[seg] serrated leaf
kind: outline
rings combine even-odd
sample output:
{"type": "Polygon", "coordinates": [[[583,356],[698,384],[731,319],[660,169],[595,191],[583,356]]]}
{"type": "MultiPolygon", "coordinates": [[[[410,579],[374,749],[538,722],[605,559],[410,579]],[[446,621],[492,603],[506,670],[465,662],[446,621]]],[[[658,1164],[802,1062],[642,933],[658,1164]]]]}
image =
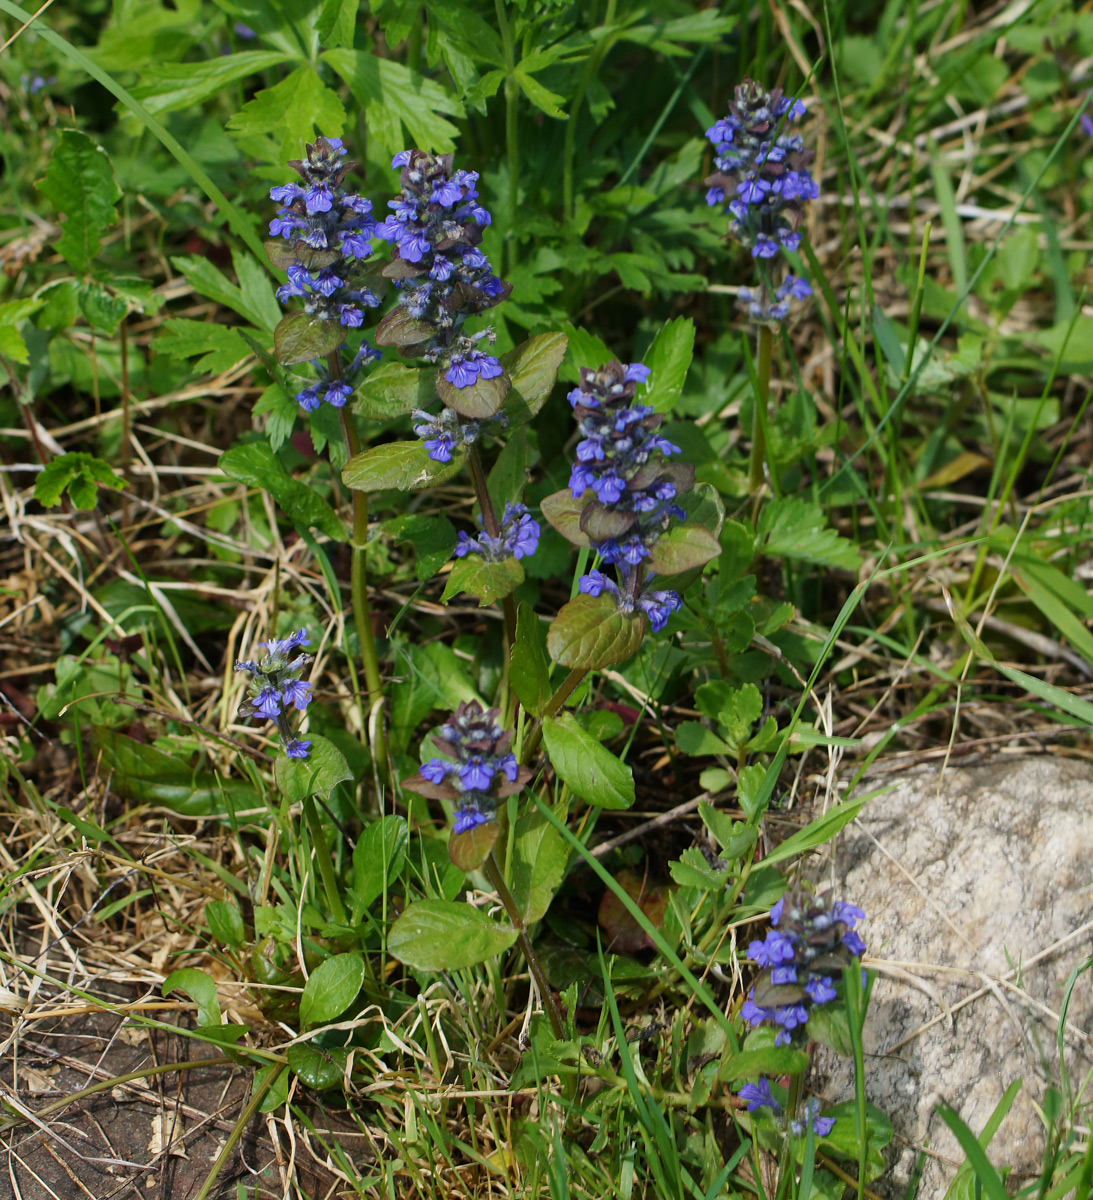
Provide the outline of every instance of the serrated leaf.
{"type": "Polygon", "coordinates": [[[504,405],[504,410],[508,419],[508,428],[512,429],[532,419],[540,410],[554,387],[568,344],[568,339],[564,333],[552,332],[535,336],[500,357],[500,362],[511,378],[511,388],[504,405]]]}
{"type": "Polygon", "coordinates": [[[510,683],[524,709],[533,716],[539,716],[552,693],[550,682],[550,665],[546,653],[545,633],[543,625],[529,604],[521,603],[518,608],[516,638],[510,654],[510,683]]]}
{"type": "Polygon", "coordinates": [[[219,457],[218,464],[221,471],[241,483],[267,491],[282,510],[291,520],[305,527],[312,526],[319,529],[333,540],[343,542],[347,540],[346,530],[341,520],[321,497],[306,484],[291,477],[267,441],[260,441],[232,447],[219,457]]]}
{"type": "Polygon", "coordinates": [[[68,128],[61,133],[45,176],[37,187],[65,217],[61,235],[54,246],[72,269],[82,275],[90,274],[93,261],[101,248],[101,233],[116,221],[115,204],[121,197],[111,162],[105,151],[82,132],[68,128]]]}
{"type": "Polygon", "coordinates": [[[441,463],[430,458],[421,441],[388,443],[371,448],[349,460],[342,472],[343,481],[352,489],[372,492],[387,489],[411,490],[444,481],[456,474],[462,467],[465,455],[464,446],[454,449],[450,463],[441,463]]]}
{"type": "Polygon", "coordinates": [[[156,350],[178,360],[200,357],[193,367],[199,373],[218,374],[228,370],[248,357],[252,352],[238,330],[224,325],[184,319],[167,319],[156,340],[156,350]]]}
{"type": "Polygon", "coordinates": [[[710,833],[718,844],[720,856],[727,861],[743,857],[757,842],[757,832],[755,828],[742,822],[734,821],[727,815],[720,812],[707,802],[703,801],[699,805],[699,814],[710,833]]]}
{"type": "Polygon", "coordinates": [[[428,899],[412,903],[392,925],[388,938],[388,951],[397,960],[413,968],[430,971],[452,970],[477,965],[510,948],[517,938],[516,930],[506,922],[494,921],[484,912],[464,903],[438,899],[428,899]]]}
{"type": "Polygon", "coordinates": [[[346,1011],[356,998],[363,983],[365,968],[363,957],[356,953],[343,953],[331,957],[320,963],[311,974],[304,988],[300,1001],[300,1021],[302,1026],[312,1026],[329,1022],[346,1011]]]}
{"type": "Polygon", "coordinates": [[[799,497],[786,497],[768,502],[761,512],[755,549],[768,557],[793,559],[856,572],[861,568],[861,558],[855,544],[827,527],[823,507],[799,497]]]}
{"type": "Polygon", "coordinates": [[[353,44],[360,0],[325,0],[315,29],[324,45],[351,48],[353,44]]]}
{"type": "Polygon", "coordinates": [[[563,120],[567,120],[568,116],[560,106],[564,98],[548,89],[532,75],[518,67],[514,74],[521,89],[533,105],[552,118],[563,120]]]}
{"type": "Polygon", "coordinates": [[[18,326],[44,306],[45,300],[23,299],[0,304],[0,353],[23,365],[28,363],[28,353],[25,341],[18,331],[18,326]]]}
{"type": "Polygon", "coordinates": [[[660,576],[673,576],[705,565],[720,554],[721,548],[717,538],[711,531],[696,523],[687,522],[673,527],[659,537],[651,548],[647,562],[650,569],[660,576]]]}
{"type": "Polygon", "coordinates": [[[470,554],[455,563],[448,577],[441,600],[445,603],[460,592],[479,598],[479,607],[494,603],[509,594],[524,581],[525,573],[522,565],[513,555],[498,562],[490,562],[478,555],[470,554]]]}
{"type": "Polygon", "coordinates": [[[99,485],[121,490],[127,486],[127,481],[113,472],[107,463],[85,452],[69,452],[54,458],[46,465],[37,477],[34,491],[35,499],[48,508],[59,503],[63,492],[67,491],[77,509],[86,510],[94,508],[99,485]]]}
{"type": "Polygon", "coordinates": [[[551,623],[547,639],[548,652],[554,662],[572,669],[597,670],[625,660],[637,651],[645,635],[646,622],[644,617],[620,614],[613,599],[609,594],[596,597],[580,594],[566,604],[551,623]]]}
{"type": "Polygon", "coordinates": [[[643,360],[651,372],[644,389],[638,398],[642,404],[649,405],[657,412],[669,412],[681,393],[693,356],[695,329],[693,321],[686,317],[680,317],[669,321],[659,330],[643,360]]]}
{"type": "Polygon", "coordinates": [[[409,367],[403,364],[391,362],[380,365],[356,388],[352,409],[360,416],[379,421],[390,420],[428,406],[436,397],[436,373],[433,369],[409,367]]]}
{"type": "Polygon", "coordinates": [[[429,152],[441,152],[453,150],[457,128],[441,114],[463,117],[463,106],[439,85],[392,59],[382,59],[368,52],[334,47],[321,56],[345,81],[361,107],[369,130],[389,151],[409,144],[429,152]],[[410,137],[403,139],[399,125],[404,126],[410,137]]]}
{"type": "Polygon", "coordinates": [[[305,143],[313,141],[316,128],[328,137],[342,134],[345,121],[345,109],[337,94],[323,85],[314,66],[309,63],[298,68],[274,85],[260,92],[228,120],[228,131],[237,138],[273,138],[278,148],[278,160],[297,155],[305,143]]]}
{"type": "Polygon", "coordinates": [[[292,805],[311,795],[327,795],[338,783],[354,778],[342,752],[326,738],[315,735],[310,738],[311,744],[307,758],[301,759],[291,758],[286,755],[278,756],[274,768],[275,780],[282,798],[292,805]]]}
{"type": "Polygon", "coordinates": [[[603,808],[624,809],[633,805],[635,795],[632,771],[579,725],[572,713],[563,712],[557,716],[543,718],[543,737],[552,767],[575,795],[589,803],[603,808]]]}
{"type": "Polygon", "coordinates": [[[315,359],[324,359],[341,347],[346,337],[346,329],[337,322],[330,320],[317,320],[302,312],[294,312],[283,317],[274,330],[274,345],[276,358],[284,367],[315,359]]]}
{"type": "Polygon", "coordinates": [[[283,63],[287,57],[282,51],[239,51],[194,63],[157,63],[153,69],[143,74],[142,81],[131,93],[143,102],[145,109],[154,115],[197,106],[203,101],[219,94],[230,84],[283,63]]]}

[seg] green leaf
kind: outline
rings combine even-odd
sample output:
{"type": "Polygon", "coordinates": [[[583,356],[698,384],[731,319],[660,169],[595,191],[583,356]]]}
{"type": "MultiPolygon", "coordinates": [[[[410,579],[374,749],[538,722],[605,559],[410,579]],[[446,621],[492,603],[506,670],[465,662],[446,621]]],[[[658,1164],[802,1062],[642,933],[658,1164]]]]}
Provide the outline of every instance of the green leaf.
{"type": "Polygon", "coordinates": [[[480,420],[491,418],[500,411],[510,386],[510,379],[505,371],[499,375],[489,379],[480,376],[469,386],[460,388],[448,381],[444,374],[438,373],[436,379],[436,393],[445,405],[466,418],[480,420]]]}
{"type": "Polygon", "coordinates": [[[519,503],[531,469],[538,461],[539,456],[526,429],[520,428],[509,436],[490,470],[487,482],[488,492],[496,513],[503,514],[508,503],[519,503]]]}
{"type": "Polygon", "coordinates": [[[829,1004],[822,1006],[813,1006],[809,1012],[808,1031],[810,1039],[818,1042],[844,1057],[850,1057],[854,1050],[846,1010],[840,1006],[829,1004]]]}
{"type": "Polygon", "coordinates": [[[218,1026],[222,1024],[216,985],[212,978],[204,972],[193,968],[184,968],[173,972],[167,976],[162,985],[161,993],[165,998],[174,990],[183,991],[198,1005],[198,1026],[218,1026]]]}
{"type": "Polygon", "coordinates": [[[131,91],[133,95],[144,102],[145,109],[154,114],[195,107],[205,100],[223,92],[230,84],[284,62],[287,57],[282,51],[239,51],[194,63],[157,63],[153,69],[142,73],[142,82],[131,91]]]}
{"type": "Polygon", "coordinates": [[[660,536],[651,548],[647,563],[649,568],[659,576],[672,576],[702,566],[719,556],[721,549],[717,536],[708,529],[699,524],[689,522],[675,526],[660,536]]]}
{"type": "Polygon", "coordinates": [[[616,357],[606,345],[598,337],[584,329],[564,322],[562,326],[568,341],[563,377],[572,382],[579,381],[579,368],[586,367],[594,369],[611,361],[616,357]]]}
{"type": "Polygon", "coordinates": [[[258,1111],[263,1114],[275,1111],[287,1102],[291,1072],[283,1069],[280,1063],[272,1062],[255,1072],[253,1083],[254,1092],[259,1091],[269,1076],[274,1072],[278,1072],[270,1087],[260,1104],[258,1111]]]}
{"type": "Polygon", "coordinates": [[[720,857],[728,861],[744,857],[755,845],[757,838],[757,832],[755,828],[742,822],[733,821],[730,817],[718,811],[706,801],[699,803],[699,814],[710,833],[718,844],[720,857]]]}
{"type": "Polygon", "coordinates": [[[332,742],[318,735],[312,735],[308,758],[297,759],[282,755],[276,759],[274,767],[275,781],[285,803],[294,804],[311,795],[326,795],[339,783],[353,778],[344,755],[332,742]]]}
{"type": "Polygon", "coordinates": [[[101,233],[116,221],[115,204],[121,197],[111,162],[105,151],[84,134],[68,128],[62,132],[44,178],[37,187],[65,217],[62,233],[55,246],[70,267],[79,274],[88,275],[101,246],[101,233]]]}
{"type": "Polygon", "coordinates": [[[259,138],[274,138],[278,159],[286,159],[299,154],[304,144],[313,141],[316,128],[329,137],[342,134],[345,121],[345,109],[337,94],[323,85],[314,66],[308,64],[298,68],[276,84],[261,91],[228,120],[228,131],[238,139],[259,138]]]}
{"type": "Polygon", "coordinates": [[[451,833],[448,843],[448,851],[451,862],[465,875],[479,869],[491,852],[501,832],[500,824],[495,820],[489,820],[457,833],[451,833]]]}
{"type": "Polygon", "coordinates": [[[293,312],[283,317],[274,329],[274,344],[277,361],[283,365],[288,366],[317,359],[323,359],[338,350],[345,341],[346,329],[335,321],[314,319],[304,312],[293,312]]]}
{"type": "Polygon", "coordinates": [[[342,953],[322,961],[309,977],[300,1000],[300,1023],[305,1027],[327,1023],[347,1010],[356,998],[363,983],[365,968],[363,957],[356,953],[342,953]]]}
{"type": "Polygon", "coordinates": [[[459,117],[464,116],[461,104],[434,82],[417,74],[393,59],[380,59],[369,52],[336,47],[325,52],[322,57],[345,81],[361,107],[369,132],[379,140],[387,150],[401,149],[405,145],[412,145],[425,151],[441,152],[453,150],[458,128],[439,114],[445,113],[459,117]],[[409,136],[403,139],[400,126],[404,126],[409,136]]]}
{"type": "Polygon", "coordinates": [[[386,443],[366,450],[350,459],[342,473],[343,481],[352,489],[372,492],[386,489],[413,490],[445,481],[455,475],[462,467],[465,456],[465,447],[459,447],[454,451],[450,463],[441,463],[431,459],[420,441],[386,443]]]}
{"type": "Polygon", "coordinates": [[[827,527],[823,507],[799,497],[784,497],[772,501],[763,508],[759,522],[756,550],[768,557],[787,558],[857,572],[861,566],[861,558],[855,544],[827,527]]]}
{"type": "Polygon", "coordinates": [[[391,704],[391,745],[396,752],[404,752],[418,724],[434,709],[454,710],[462,701],[481,700],[468,676],[466,666],[451,647],[445,643],[435,641],[422,645],[403,645],[399,647],[397,674],[404,677],[393,689],[391,704]]]}
{"type": "Polygon", "coordinates": [[[780,844],[763,860],[762,866],[770,866],[797,856],[826,842],[858,815],[861,809],[867,802],[888,789],[884,788],[869,793],[853,801],[843,801],[780,844]]]}
{"type": "Polygon", "coordinates": [[[237,904],[233,901],[212,900],[208,902],[205,908],[205,914],[211,935],[218,941],[232,949],[236,949],[244,944],[246,934],[242,915],[237,904]]]}
{"type": "Polygon", "coordinates": [[[590,537],[581,527],[581,519],[586,509],[595,499],[595,494],[590,488],[577,498],[573,496],[571,490],[567,487],[549,495],[540,502],[540,511],[554,529],[573,544],[582,547],[591,547],[592,543],[590,537]]]}
{"type": "Polygon", "coordinates": [[[675,732],[676,745],[681,752],[690,756],[717,755],[732,755],[733,749],[730,745],[711,730],[699,722],[685,721],[678,725],[675,732]]]}
{"type": "Polygon", "coordinates": [[[206,257],[173,256],[171,262],[185,277],[196,292],[233,310],[257,327],[272,330],[281,318],[281,312],[271,287],[268,273],[250,254],[237,250],[233,254],[237,274],[246,287],[234,284],[206,257]]]}
{"type": "Polygon", "coordinates": [[[591,804],[609,809],[625,809],[633,804],[635,797],[633,777],[630,767],[622,762],[580,726],[571,713],[564,712],[555,717],[546,717],[543,721],[543,736],[552,767],[575,795],[591,804]]]}
{"type": "Polygon", "coordinates": [[[37,478],[34,491],[35,499],[46,507],[52,507],[60,502],[62,493],[66,491],[78,509],[87,510],[95,507],[98,486],[104,486],[119,490],[128,486],[124,479],[114,474],[107,463],[85,452],[70,452],[58,456],[47,463],[37,478]]]}
{"type": "Polygon", "coordinates": [[[716,870],[708,864],[702,851],[695,846],[682,851],[680,859],[669,863],[669,870],[673,881],[681,886],[697,888],[701,890],[718,890],[724,887],[728,877],[728,869],[724,866],[716,870]]]}
{"type": "Polygon", "coordinates": [[[252,414],[256,416],[270,414],[265,426],[265,432],[272,448],[276,453],[291,437],[299,408],[295,396],[285,391],[278,382],[267,387],[252,408],[252,414]]]}
{"type": "Polygon", "coordinates": [[[426,407],[435,400],[436,392],[436,372],[430,369],[409,367],[400,363],[383,363],[357,387],[353,403],[354,410],[358,415],[377,421],[390,420],[426,407]]]}
{"type": "Polygon", "coordinates": [[[196,372],[216,374],[226,371],[250,356],[253,352],[243,339],[239,330],[218,324],[176,318],[166,320],[156,340],[156,350],[179,360],[202,356],[195,366],[196,372]]]}
{"type": "Polygon", "coordinates": [[[645,365],[650,368],[650,375],[645,385],[645,390],[638,398],[641,403],[651,406],[656,412],[669,412],[681,393],[693,356],[695,329],[693,321],[685,316],[668,321],[658,332],[644,358],[645,365]]]}
{"type": "Polygon", "coordinates": [[[23,299],[0,304],[0,353],[23,365],[28,364],[28,353],[26,343],[18,331],[18,326],[44,306],[45,300],[23,299]]]}
{"type": "Polygon", "coordinates": [[[445,603],[455,595],[464,593],[478,598],[480,607],[493,603],[508,595],[525,580],[523,565],[513,555],[498,562],[490,562],[478,555],[469,554],[456,562],[448,576],[441,600],[445,603]]]}
{"type": "Polygon", "coordinates": [[[533,811],[525,814],[516,822],[512,864],[511,890],[524,923],[531,924],[545,915],[564,876],[568,860],[568,849],[563,838],[539,813],[533,811]]]}
{"type": "Polygon", "coordinates": [[[422,514],[408,514],[381,522],[379,528],[400,543],[410,542],[413,546],[416,558],[415,573],[419,581],[429,579],[450,559],[457,544],[456,531],[445,515],[429,516],[422,514]]]}
{"type": "Polygon", "coordinates": [[[316,26],[316,30],[322,43],[329,46],[351,48],[353,44],[360,0],[325,0],[316,26]]]}
{"type": "Polygon", "coordinates": [[[128,312],[129,306],[126,299],[113,293],[111,289],[97,282],[90,281],[78,292],[78,302],[80,311],[92,328],[98,332],[112,335],[121,321],[128,312]]]}
{"type": "Polygon", "coordinates": [[[325,1090],[341,1085],[344,1080],[349,1053],[347,1049],[338,1048],[324,1049],[309,1042],[290,1045],[288,1052],[288,1067],[307,1086],[316,1090],[325,1090]]]}
{"type": "Polygon", "coordinates": [[[500,357],[500,361],[511,379],[511,387],[504,406],[510,430],[532,419],[541,409],[556,383],[560,367],[566,353],[568,339],[564,333],[552,332],[535,336],[500,357]]]}
{"type": "Polygon", "coordinates": [[[408,843],[408,829],[405,817],[389,814],[371,822],[361,833],[353,852],[353,874],[356,899],[362,911],[366,909],[398,878],[406,859],[408,843]]]}
{"type": "Polygon", "coordinates": [[[546,652],[546,639],[544,627],[531,606],[525,602],[518,605],[516,639],[510,654],[510,683],[524,709],[533,716],[539,716],[552,693],[550,681],[550,665],[546,652]]]}
{"type": "Polygon", "coordinates": [[[290,519],[305,528],[314,526],[333,540],[343,542],[347,540],[345,528],[341,520],[321,497],[306,484],[291,477],[267,441],[235,445],[221,455],[218,461],[219,468],[225,474],[241,483],[267,491],[290,519]]]}
{"type": "Polygon", "coordinates": [[[737,803],[747,818],[750,825],[754,825],[770,803],[770,793],[764,787],[767,770],[761,763],[754,763],[737,772],[737,803]]]}
{"type": "Polygon", "coordinates": [[[464,903],[437,899],[425,899],[411,904],[392,925],[388,938],[388,951],[400,962],[419,970],[438,971],[469,967],[488,960],[508,949],[516,941],[517,931],[506,922],[495,922],[485,913],[464,903]]]}
{"type": "Polygon", "coordinates": [[[533,105],[552,118],[565,120],[569,117],[560,106],[564,98],[548,89],[533,76],[518,67],[513,74],[521,89],[533,105]]]}
{"type": "MultiPolygon", "coordinates": [[[[726,1054],[718,1070],[718,1080],[724,1082],[799,1073],[808,1069],[808,1057],[803,1051],[786,1046],[771,1046],[766,1048],[740,1051],[726,1054]]],[[[809,1027],[811,1031],[811,1016],[809,1027]]]]}
{"type": "Polygon", "coordinates": [[[562,608],[551,624],[547,637],[547,649],[553,661],[565,667],[589,670],[598,670],[629,658],[638,650],[644,637],[646,623],[644,617],[624,615],[618,612],[613,597],[606,595],[595,597],[580,593],[562,608]]]}

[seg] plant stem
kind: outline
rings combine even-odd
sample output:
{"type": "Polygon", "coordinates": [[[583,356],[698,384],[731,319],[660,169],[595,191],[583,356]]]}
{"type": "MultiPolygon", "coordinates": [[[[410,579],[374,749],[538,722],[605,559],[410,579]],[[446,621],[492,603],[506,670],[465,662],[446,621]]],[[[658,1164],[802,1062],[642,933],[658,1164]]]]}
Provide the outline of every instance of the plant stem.
{"type": "Polygon", "coordinates": [[[207,1200],[223,1168],[260,1105],[277,1080],[281,1072],[286,1067],[286,1063],[276,1063],[268,1072],[264,1079],[254,1090],[238,1121],[228,1136],[198,1194],[195,1200],[207,1200]]]}
{"type": "Polygon", "coordinates": [[[758,493],[765,483],[764,468],[766,456],[766,445],[765,430],[769,401],[773,335],[768,325],[762,325],[759,331],[756,366],[757,370],[757,383],[749,471],[749,490],[753,493],[758,493]]]}
{"type": "MultiPolygon", "coordinates": [[[[353,613],[368,696],[368,708],[370,715],[382,698],[382,684],[367,592],[366,567],[366,548],[368,529],[368,499],[366,491],[352,490],[353,511],[351,565],[351,592],[353,613]]],[[[351,458],[360,453],[360,441],[351,415],[343,408],[340,412],[348,453],[351,458]]],[[[377,722],[373,751],[377,766],[383,766],[385,744],[381,722],[377,722]]],[[[340,352],[336,351],[327,357],[331,379],[342,379],[340,352]]],[[[368,738],[368,721],[362,731],[362,741],[368,738]]]]}
{"type": "Polygon", "coordinates": [[[554,716],[573,692],[580,684],[588,673],[588,668],[573,668],[555,691],[545,707],[541,715],[530,730],[522,748],[520,758],[521,765],[527,765],[537,750],[542,738],[542,719],[554,716]]]}
{"type": "Polygon", "coordinates": [[[544,1009],[548,1017],[555,1039],[565,1040],[565,1031],[560,1012],[552,990],[532,947],[523,920],[492,851],[484,863],[486,873],[506,910],[513,926],[517,931],[519,943],[541,998],[544,1009]]]}
{"type": "Polygon", "coordinates": [[[519,91],[515,75],[516,64],[514,43],[503,0],[495,0],[495,11],[504,54],[506,70],[505,89],[506,111],[506,148],[509,177],[509,214],[510,222],[505,236],[507,249],[504,272],[510,272],[516,265],[518,257],[518,244],[514,233],[519,201],[519,154],[517,120],[517,110],[519,91]]]}
{"type": "Polygon", "coordinates": [[[315,806],[313,797],[309,796],[303,800],[303,810],[315,851],[326,897],[335,921],[342,925],[348,924],[344,907],[341,900],[337,879],[334,871],[333,860],[315,806]]]}

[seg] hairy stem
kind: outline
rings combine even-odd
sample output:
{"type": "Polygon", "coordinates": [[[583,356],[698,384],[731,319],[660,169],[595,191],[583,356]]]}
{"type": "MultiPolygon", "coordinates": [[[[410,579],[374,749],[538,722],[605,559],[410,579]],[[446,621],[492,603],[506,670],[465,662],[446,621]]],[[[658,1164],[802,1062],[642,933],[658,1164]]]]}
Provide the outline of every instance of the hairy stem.
{"type": "MultiPolygon", "coordinates": [[[[351,592],[354,622],[357,634],[368,697],[368,710],[371,715],[382,698],[382,685],[367,589],[366,570],[366,548],[368,529],[368,499],[366,491],[352,490],[353,511],[351,565],[351,592]]],[[[351,458],[360,453],[360,441],[351,415],[343,408],[340,412],[348,453],[351,458]]],[[[373,752],[377,766],[381,769],[385,758],[385,742],[381,721],[377,721],[373,752]]],[[[336,351],[327,357],[331,378],[337,380],[342,378],[340,352],[336,351]]],[[[369,729],[367,720],[362,733],[362,741],[368,739],[369,729]]]]}
{"type": "Polygon", "coordinates": [[[565,1040],[565,1031],[560,1012],[552,990],[532,947],[523,920],[494,855],[492,850],[484,865],[487,876],[495,889],[517,933],[520,945],[537,988],[556,1040],[565,1040]]]}
{"type": "Polygon", "coordinates": [[[756,366],[757,370],[757,383],[749,471],[749,490],[753,493],[758,493],[765,483],[764,467],[766,458],[766,443],[765,430],[769,403],[773,334],[768,325],[762,325],[759,331],[756,366]]]}

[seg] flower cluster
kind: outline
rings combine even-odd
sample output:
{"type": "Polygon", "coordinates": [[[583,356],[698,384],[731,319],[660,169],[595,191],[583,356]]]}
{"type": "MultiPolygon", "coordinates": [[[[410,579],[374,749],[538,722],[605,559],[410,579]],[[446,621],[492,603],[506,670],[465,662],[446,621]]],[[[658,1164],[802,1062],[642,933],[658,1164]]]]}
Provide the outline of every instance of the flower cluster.
{"type": "Polygon", "coordinates": [[[680,450],[657,431],[663,419],[651,406],[635,403],[636,387],[648,378],[649,368],[637,363],[624,365],[616,359],[597,369],[580,368],[580,385],[568,395],[581,435],[569,483],[572,497],[588,497],[579,524],[604,562],[616,568],[617,583],[597,569],[579,579],[580,592],[593,596],[611,594],[622,613],[645,612],[654,631],[661,630],[682,601],[674,591],[648,589],[649,572],[647,564],[652,548],[672,519],[683,519],[685,515],[674,499],[693,485],[694,469],[666,461],[680,450]]]}
{"type": "Polygon", "coordinates": [[[311,684],[299,678],[300,674],[313,660],[313,655],[294,652],[300,647],[310,645],[307,631],[302,629],[285,639],[276,639],[258,644],[267,651],[260,660],[240,660],[235,665],[235,670],[248,672],[248,697],[237,710],[240,718],[259,717],[276,722],[280,739],[287,755],[293,758],[307,758],[311,742],[294,737],[288,722],[288,711],[294,707],[298,713],[304,713],[312,699],[311,684]]]}
{"type": "Polygon", "coordinates": [[[530,769],[518,765],[510,749],[512,734],[501,729],[497,722],[499,709],[484,710],[478,702],[463,702],[434,735],[434,744],[444,757],[435,757],[424,763],[418,773],[402,781],[405,787],[427,798],[450,800],[455,806],[453,830],[459,834],[492,820],[499,800],[519,792],[531,777],[530,769]]]}
{"type": "Polygon", "coordinates": [[[450,462],[454,451],[461,445],[473,445],[479,438],[488,422],[496,422],[502,429],[508,420],[501,412],[494,417],[481,420],[460,421],[455,411],[444,407],[436,417],[424,410],[415,410],[412,414],[417,423],[413,427],[416,434],[423,439],[428,456],[437,462],[446,463],[450,462]]]}
{"type": "Polygon", "coordinates": [[[820,194],[808,168],[811,156],[799,134],[787,132],[787,125],[805,115],[804,103],[784,96],[780,88],[770,92],[748,78],[736,88],[727,116],[716,122],[705,134],[716,148],[715,173],[707,178],[707,203],[712,206],[726,203],[726,211],[731,216],[730,233],[748,247],[756,258],[773,258],[780,248],[795,250],[801,241],[797,231],[803,215],[803,204],[820,194]]]}
{"type": "Polygon", "coordinates": [[[495,538],[484,531],[472,538],[464,531],[460,531],[454,557],[461,558],[471,555],[477,555],[489,562],[498,562],[510,557],[519,559],[533,555],[537,549],[541,531],[539,523],[531,517],[526,505],[509,503],[505,508],[499,533],[495,538]]]}
{"type": "Polygon", "coordinates": [[[377,307],[381,299],[369,288],[362,285],[360,260],[368,259],[376,229],[369,200],[344,188],[344,180],[353,164],[342,160],[346,153],[340,139],[319,137],[314,144],[306,145],[306,159],[288,163],[300,175],[302,183],[291,182],[270,189],[270,198],[282,204],[269,228],[270,236],[282,238],[287,245],[268,244],[271,260],[288,271],[288,283],[279,288],[276,295],[283,302],[295,297],[305,298],[304,312],[318,320],[335,321],[348,328],[360,327],[364,320],[364,309],[377,307]]]}
{"type": "Polygon", "coordinates": [[[771,928],[764,939],[751,942],[747,953],[764,971],[750,991],[740,1014],[753,1027],[768,1021],[779,1027],[776,1044],[789,1044],[795,1031],[805,1029],[811,1008],[836,999],[835,981],[852,957],[861,955],[866,947],[853,926],[865,915],[861,909],[838,900],[829,907],[825,899],[794,891],[782,899],[770,910],[771,928]]]}
{"type": "Polygon", "coordinates": [[[493,307],[508,295],[512,287],[495,276],[488,258],[479,248],[483,228],[491,223],[490,213],[478,202],[477,172],[454,170],[452,154],[432,155],[413,148],[396,154],[391,165],[400,169],[400,193],[388,204],[393,213],[375,228],[375,233],[393,244],[393,260],[383,271],[400,291],[399,308],[385,318],[376,334],[382,344],[396,344],[407,354],[424,356],[428,361],[442,360],[446,380],[459,389],[472,386],[478,378],[490,379],[501,375],[499,360],[474,348],[480,336],[465,339],[459,336],[465,318],[493,307]]]}
{"type": "Polygon", "coordinates": [[[306,412],[313,412],[324,402],[336,408],[342,408],[353,394],[355,378],[367,363],[381,357],[380,352],[363,342],[353,359],[347,366],[343,366],[341,378],[331,379],[328,362],[321,360],[312,360],[319,376],[317,381],[308,385],[295,395],[298,403],[306,412]]]}
{"type": "MultiPolygon", "coordinates": [[[[830,1134],[835,1124],[835,1118],[819,1116],[819,1102],[811,1096],[803,1105],[802,1120],[791,1120],[788,1125],[792,1133],[799,1137],[804,1136],[806,1129],[810,1126],[817,1137],[823,1138],[830,1134]]],[[[754,1113],[764,1108],[770,1108],[775,1116],[782,1112],[782,1106],[774,1097],[768,1080],[761,1077],[756,1084],[749,1083],[740,1088],[738,1096],[747,1102],[747,1111],[754,1113]]]]}

